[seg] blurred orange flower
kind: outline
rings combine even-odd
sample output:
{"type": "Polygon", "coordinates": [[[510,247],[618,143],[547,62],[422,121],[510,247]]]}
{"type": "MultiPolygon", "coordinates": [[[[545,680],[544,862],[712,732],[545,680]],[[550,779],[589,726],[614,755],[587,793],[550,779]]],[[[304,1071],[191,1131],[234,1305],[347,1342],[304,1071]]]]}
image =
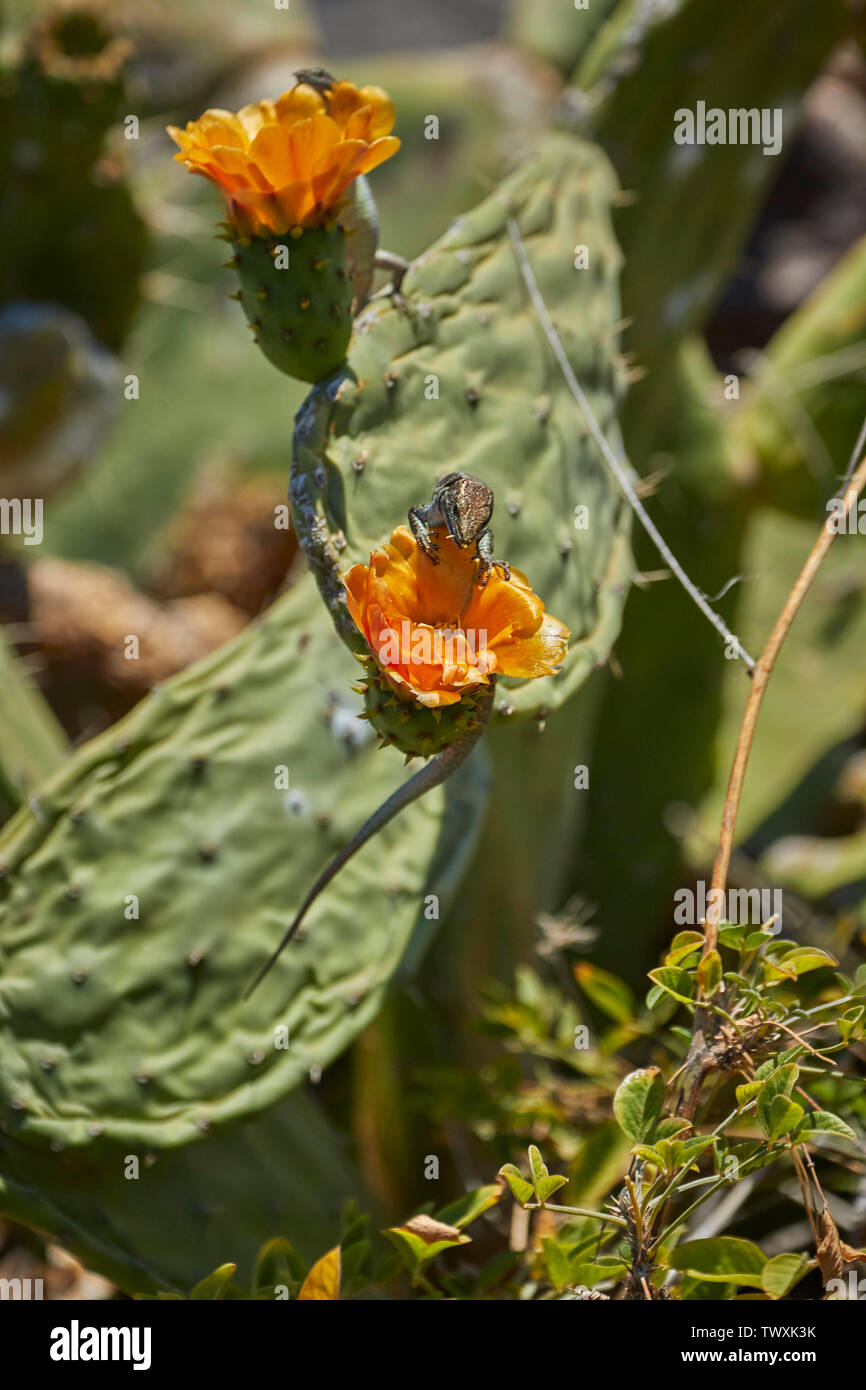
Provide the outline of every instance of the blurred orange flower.
{"type": "Polygon", "coordinates": [[[394,105],[385,91],[372,85],[359,89],[349,82],[338,82],[324,94],[302,82],[276,100],[249,104],[236,113],[213,108],[182,129],[170,125],[167,130],[180,148],[175,158],[221,187],[227,197],[229,222],[244,236],[263,230],[282,235],[294,228],[318,225],[328,218],[355,177],[371,170],[395,153],[401,142],[390,134],[394,123],[394,105]]]}
{"type": "Polygon", "coordinates": [[[433,708],[454,704],[470,691],[489,684],[492,674],[529,678],[555,674],[565,657],[569,630],[547,612],[524,575],[513,568],[507,581],[495,567],[484,587],[475,581],[476,563],[470,550],[458,547],[447,535],[439,539],[438,566],[420,550],[408,527],[402,526],[393,531],[390,541],[372,553],[369,565],[357,564],[344,576],[348,608],[384,676],[399,697],[433,708]]]}

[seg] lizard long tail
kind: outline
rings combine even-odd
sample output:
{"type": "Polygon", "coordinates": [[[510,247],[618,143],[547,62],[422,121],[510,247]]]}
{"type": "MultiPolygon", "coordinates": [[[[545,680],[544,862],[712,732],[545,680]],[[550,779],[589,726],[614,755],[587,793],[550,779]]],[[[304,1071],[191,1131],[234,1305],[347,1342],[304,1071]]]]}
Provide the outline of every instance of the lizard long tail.
{"type": "Polygon", "coordinates": [[[321,873],[306,896],[293,921],[273,953],[244,993],[244,1000],[249,997],[269,972],[297,932],[310,907],[343,866],[377,833],[411,803],[449,778],[463,763],[481,737],[490,715],[494,696],[492,691],[479,704],[476,712],[477,726],[430,761],[385,800],[321,873]]]}

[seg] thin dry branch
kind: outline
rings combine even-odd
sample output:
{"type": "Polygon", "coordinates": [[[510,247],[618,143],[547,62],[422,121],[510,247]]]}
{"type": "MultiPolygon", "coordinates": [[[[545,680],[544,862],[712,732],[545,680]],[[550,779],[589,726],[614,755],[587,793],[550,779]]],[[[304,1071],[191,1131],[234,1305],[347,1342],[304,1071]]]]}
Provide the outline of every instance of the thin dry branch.
{"type": "MultiPolygon", "coordinates": [[[[735,828],[745,775],[763,698],[778,655],[802,602],[839,530],[831,528],[831,521],[838,513],[828,517],[788,597],[755,668],[738,738],[723,811],[718,849],[715,857],[705,925],[704,955],[716,948],[733,845],[735,828]]],[[[864,456],[844,493],[843,504],[846,521],[856,504],[859,494],[866,484],[866,456],[864,456]]]]}
{"type": "Polygon", "coordinates": [[[517,262],[539,320],[567,384],[606,463],[626,499],[667,565],[702,613],[724,639],[726,646],[742,660],[750,674],[755,663],[694,583],[690,579],[666,543],[642,504],[630,477],[628,464],[617,456],[601,429],[588,399],[575,375],[556,329],[551,319],[531,266],[516,222],[509,218],[507,226],[517,262]]]}
{"type": "MultiPolygon", "coordinates": [[[[828,517],[787,599],[753,672],[751,686],[739,733],[723,811],[719,842],[714,864],[704,931],[703,957],[716,948],[733,846],[736,822],[745,775],[764,694],[778,655],[802,603],[840,528],[830,524],[837,512],[828,517]]],[[[694,1114],[715,1022],[710,1011],[701,1001],[695,1014],[692,1043],[684,1069],[684,1078],[678,1105],[679,1112],[690,1119],[694,1114]]],[[[844,492],[843,509],[846,523],[866,482],[866,459],[864,455],[844,492]]]]}

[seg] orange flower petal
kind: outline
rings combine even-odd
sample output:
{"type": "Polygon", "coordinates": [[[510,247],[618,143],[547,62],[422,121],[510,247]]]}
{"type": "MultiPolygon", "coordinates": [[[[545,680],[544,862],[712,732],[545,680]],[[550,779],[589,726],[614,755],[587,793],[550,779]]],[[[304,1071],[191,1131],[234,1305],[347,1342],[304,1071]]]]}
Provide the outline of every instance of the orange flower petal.
{"type": "Polygon", "coordinates": [[[524,575],[515,570],[508,581],[495,569],[484,587],[474,581],[475,560],[471,550],[458,547],[446,534],[437,534],[437,564],[421,551],[408,527],[396,527],[389,541],[371,554],[369,565],[354,565],[344,577],[347,607],[386,679],[401,699],[411,699],[429,708],[455,703],[467,692],[489,683],[492,672],[529,679],[555,673],[565,658],[569,633],[565,626],[549,614],[524,575]]]}
{"type": "Polygon", "coordinates": [[[284,93],[274,104],[276,121],[282,125],[289,125],[299,120],[327,113],[324,97],[309,85],[301,83],[284,93]]]}
{"type": "Polygon", "coordinates": [[[561,622],[550,615],[546,615],[536,633],[531,636],[514,639],[513,644],[496,647],[495,653],[498,671],[507,676],[533,678],[555,674],[560,668],[566,656],[569,631],[561,622]]]}
{"type": "Polygon", "coordinates": [[[250,145],[262,128],[276,124],[278,119],[275,104],[269,101],[259,101],[245,106],[238,111],[236,119],[243,131],[247,141],[250,145]]]}
{"type": "Polygon", "coordinates": [[[544,610],[543,602],[533,592],[522,574],[512,569],[510,581],[506,581],[497,570],[493,570],[485,587],[476,589],[467,619],[487,629],[493,635],[507,628],[518,637],[532,635],[539,626],[544,610]]]}
{"type": "Polygon", "coordinates": [[[364,127],[364,139],[373,139],[389,134],[393,128],[395,116],[394,104],[382,88],[370,85],[357,90],[350,82],[340,82],[331,88],[329,94],[330,113],[340,126],[349,135],[348,126],[355,120],[353,135],[358,128],[358,115],[362,112],[361,121],[364,127]]]}
{"type": "Polygon", "coordinates": [[[370,172],[398,151],[402,142],[394,136],[377,140],[366,149],[359,172],[365,174],[370,172]]]}
{"type": "Polygon", "coordinates": [[[236,148],[217,146],[213,146],[210,155],[210,168],[215,171],[210,175],[230,191],[240,188],[250,188],[260,192],[269,191],[271,186],[268,180],[250,160],[245,152],[236,148]]]}
{"type": "Polygon", "coordinates": [[[294,225],[293,220],[287,221],[277,196],[272,193],[262,193],[255,190],[240,189],[233,192],[229,205],[229,212],[231,219],[250,232],[257,227],[266,227],[275,233],[280,234],[288,230],[289,226],[294,225]]]}
{"type": "Polygon", "coordinates": [[[281,189],[296,179],[295,167],[291,156],[290,135],[286,129],[277,125],[263,126],[251,142],[248,159],[263,175],[266,187],[272,190],[281,189]]]}
{"type": "Polygon", "coordinates": [[[248,139],[242,123],[238,115],[223,109],[209,109],[195,122],[190,124],[186,129],[194,131],[197,139],[207,144],[214,143],[245,149],[248,145],[248,139]]]}
{"type": "Polygon", "coordinates": [[[243,234],[254,234],[262,228],[281,233],[295,226],[317,225],[338,207],[348,185],[361,173],[369,171],[397,151],[400,142],[386,137],[393,125],[393,105],[382,89],[370,87],[359,90],[350,83],[336,83],[329,96],[331,112],[324,96],[303,82],[282,95],[276,102],[262,101],[244,106],[237,114],[212,107],[184,129],[167,127],[181,152],[175,157],[191,171],[204,175],[223,189],[229,199],[229,217],[243,234]]]}

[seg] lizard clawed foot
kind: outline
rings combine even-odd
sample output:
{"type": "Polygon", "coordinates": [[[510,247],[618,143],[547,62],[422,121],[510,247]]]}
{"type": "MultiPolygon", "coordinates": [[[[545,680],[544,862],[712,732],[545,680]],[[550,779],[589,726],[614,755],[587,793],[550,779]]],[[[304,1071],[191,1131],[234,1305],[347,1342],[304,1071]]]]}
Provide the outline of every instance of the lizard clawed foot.
{"type": "Polygon", "coordinates": [[[496,560],[487,561],[481,557],[476,557],[477,568],[475,577],[475,581],[481,588],[485,588],[489,581],[491,574],[494,569],[500,570],[506,582],[511,582],[511,569],[508,563],[496,560]]]}

